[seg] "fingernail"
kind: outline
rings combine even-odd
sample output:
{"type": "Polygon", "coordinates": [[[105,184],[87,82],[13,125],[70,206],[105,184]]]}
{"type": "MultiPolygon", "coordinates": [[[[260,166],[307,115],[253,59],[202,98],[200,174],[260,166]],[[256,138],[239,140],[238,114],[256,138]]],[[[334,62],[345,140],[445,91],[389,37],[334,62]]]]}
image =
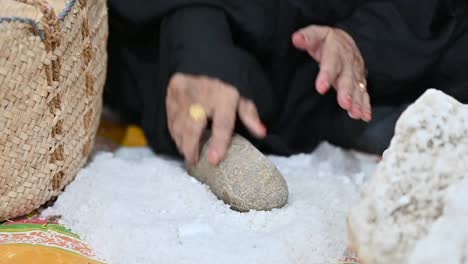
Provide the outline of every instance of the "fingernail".
{"type": "Polygon", "coordinates": [[[353,112],[355,115],[356,116],[360,116],[364,113],[361,110],[361,106],[357,104],[354,104],[353,107],[353,112]]]}
{"type": "Polygon", "coordinates": [[[324,94],[329,86],[329,83],[325,81],[320,81],[319,83],[319,87],[316,87],[319,89],[317,89],[320,94],[324,94]]]}
{"type": "Polygon", "coordinates": [[[305,34],[301,33],[299,33],[299,37],[302,39],[300,40],[307,41],[307,36],[305,34]]]}
{"type": "Polygon", "coordinates": [[[208,158],[210,163],[214,165],[217,165],[219,161],[219,156],[217,152],[218,151],[211,149],[213,150],[210,150],[208,158]]]}
{"type": "Polygon", "coordinates": [[[267,128],[265,124],[261,123],[260,127],[261,125],[261,129],[264,135],[265,134],[266,136],[267,132],[267,128]]]}
{"type": "Polygon", "coordinates": [[[300,40],[305,41],[306,39],[304,35],[305,34],[299,33],[297,33],[297,36],[300,40]]]}
{"type": "Polygon", "coordinates": [[[342,100],[342,108],[346,109],[344,110],[349,110],[349,108],[350,108],[352,104],[352,100],[350,96],[345,96],[342,100]]]}
{"type": "MultiPolygon", "coordinates": [[[[293,42],[295,38],[295,41],[300,42],[301,42],[305,43],[306,41],[306,40],[305,36],[301,33],[297,33],[293,34],[293,42]]],[[[300,45],[302,44],[300,43],[295,43],[300,45]]]]}

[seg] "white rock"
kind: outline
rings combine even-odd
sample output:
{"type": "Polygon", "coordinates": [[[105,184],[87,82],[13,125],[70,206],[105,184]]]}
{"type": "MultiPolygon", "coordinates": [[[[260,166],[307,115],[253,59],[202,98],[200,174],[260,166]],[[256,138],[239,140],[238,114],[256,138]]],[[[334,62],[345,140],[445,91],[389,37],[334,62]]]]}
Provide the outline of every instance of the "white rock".
{"type": "Polygon", "coordinates": [[[409,264],[438,264],[443,263],[452,264],[468,264],[468,177],[464,177],[466,178],[460,183],[455,184],[449,188],[448,192],[445,198],[445,206],[443,215],[437,220],[431,228],[428,236],[417,242],[414,250],[409,257],[409,264]]]}
{"type": "MultiPolygon", "coordinates": [[[[453,230],[444,232],[419,245],[419,241],[427,237],[430,232],[439,233],[440,226],[456,225],[463,217],[454,218],[449,215],[435,224],[442,216],[446,207],[446,195],[450,187],[460,182],[468,173],[468,107],[437,90],[429,90],[403,113],[396,125],[395,135],[388,150],[384,153],[382,162],[378,166],[376,173],[364,187],[361,202],[351,210],[348,221],[351,244],[358,253],[363,263],[370,264],[381,264],[408,263],[411,254],[416,249],[410,263],[463,263],[443,261],[435,250],[430,253],[435,255],[421,262],[419,256],[429,251],[427,245],[434,247],[443,244],[451,250],[443,249],[446,253],[455,254],[454,259],[467,250],[466,242],[463,250],[460,245],[451,244],[447,241],[439,241],[444,235],[447,240],[453,230]],[[424,253],[417,253],[418,249],[424,253]]],[[[464,232],[464,238],[468,237],[468,232],[464,232]]],[[[461,204],[454,202],[453,206],[461,204]]]]}

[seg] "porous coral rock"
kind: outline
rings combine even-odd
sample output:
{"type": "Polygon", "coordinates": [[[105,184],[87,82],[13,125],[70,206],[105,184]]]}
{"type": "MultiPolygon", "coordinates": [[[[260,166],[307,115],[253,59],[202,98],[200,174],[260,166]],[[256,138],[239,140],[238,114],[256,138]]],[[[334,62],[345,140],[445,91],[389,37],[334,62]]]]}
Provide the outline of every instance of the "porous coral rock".
{"type": "Polygon", "coordinates": [[[468,174],[468,107],[460,103],[453,98],[439,91],[431,89],[424,94],[402,114],[396,125],[395,134],[390,146],[384,154],[375,174],[365,186],[362,193],[362,199],[359,204],[352,209],[348,220],[350,240],[353,247],[357,252],[362,262],[366,264],[383,264],[408,263],[409,256],[413,251],[419,241],[427,236],[432,226],[444,214],[445,198],[449,187],[458,183],[468,174]]]}

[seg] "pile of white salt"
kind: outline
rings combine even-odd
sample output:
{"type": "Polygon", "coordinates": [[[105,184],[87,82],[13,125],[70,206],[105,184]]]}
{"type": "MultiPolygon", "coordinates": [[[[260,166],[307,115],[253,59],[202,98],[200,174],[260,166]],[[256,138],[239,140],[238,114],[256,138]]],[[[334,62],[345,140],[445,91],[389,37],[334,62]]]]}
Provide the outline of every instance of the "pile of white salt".
{"type": "Polygon", "coordinates": [[[187,175],[181,163],[155,156],[147,149],[123,149],[114,154],[106,153],[100,154],[78,175],[76,179],[59,198],[55,205],[43,213],[47,215],[61,215],[63,223],[91,244],[101,258],[112,264],[166,263],[175,264],[191,263],[206,264],[230,264],[259,263],[279,264],[298,263],[336,263],[346,249],[346,219],[349,208],[357,202],[360,186],[365,178],[373,173],[377,160],[372,157],[344,151],[324,143],[312,154],[295,156],[290,158],[270,157],[287,179],[290,195],[287,207],[269,212],[259,212],[239,213],[231,210],[211,193],[207,187],[187,175]]]}

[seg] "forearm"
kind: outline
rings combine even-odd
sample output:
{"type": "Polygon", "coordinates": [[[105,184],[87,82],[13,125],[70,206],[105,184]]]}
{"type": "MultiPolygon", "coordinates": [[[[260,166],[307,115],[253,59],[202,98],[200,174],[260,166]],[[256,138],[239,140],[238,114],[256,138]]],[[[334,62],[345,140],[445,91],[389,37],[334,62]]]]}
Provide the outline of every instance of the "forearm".
{"type": "Polygon", "coordinates": [[[161,63],[169,68],[165,69],[170,75],[161,78],[169,80],[176,72],[218,79],[236,88],[240,94],[246,97],[251,97],[252,93],[248,90],[255,89],[259,91],[268,89],[268,85],[254,56],[236,45],[233,40],[231,24],[225,12],[221,9],[209,6],[190,6],[175,11],[164,18],[161,25],[160,40],[160,49],[161,63]]]}

